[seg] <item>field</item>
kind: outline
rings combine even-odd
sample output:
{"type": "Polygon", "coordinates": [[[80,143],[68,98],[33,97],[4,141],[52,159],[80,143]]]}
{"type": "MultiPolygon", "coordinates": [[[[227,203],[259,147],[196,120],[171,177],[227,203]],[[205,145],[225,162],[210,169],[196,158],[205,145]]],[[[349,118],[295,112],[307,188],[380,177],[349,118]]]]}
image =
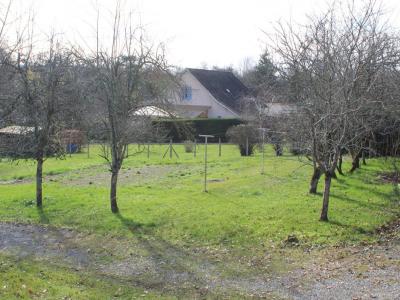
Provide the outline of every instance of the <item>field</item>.
{"type": "MultiPolygon", "coordinates": [[[[311,195],[307,193],[311,169],[307,161],[286,153],[281,157],[274,157],[271,147],[266,150],[265,173],[261,175],[261,156],[259,152],[253,157],[241,157],[236,147],[232,145],[222,145],[222,156],[218,157],[218,145],[209,145],[208,193],[203,192],[203,144],[199,147],[196,158],[192,153],[185,153],[182,145],[174,145],[180,158],[161,157],[167,149],[167,145],[152,145],[149,160],[146,151],[136,153],[139,147],[130,145],[130,157],[125,160],[119,179],[118,197],[120,214],[111,214],[109,206],[109,172],[103,159],[98,156],[99,147],[91,146],[89,159],[86,153],[74,154],[61,160],[49,159],[45,162],[44,206],[42,211],[36,208],[34,200],[35,187],[34,182],[35,165],[32,161],[0,162],[0,222],[7,223],[41,224],[48,228],[67,229],[80,234],[80,244],[96,253],[99,262],[105,263],[109,259],[106,254],[112,252],[114,256],[122,261],[129,249],[146,257],[156,255],[152,251],[165,258],[166,264],[173,264],[170,257],[188,257],[181,266],[194,265],[200,260],[208,259],[217,265],[218,273],[228,276],[240,269],[241,273],[252,272],[241,266],[255,261],[261,272],[285,272],[287,265],[281,252],[286,251],[294,258],[306,249],[361,245],[375,242],[379,239],[378,228],[396,219],[400,212],[393,186],[380,180],[379,173],[388,169],[388,163],[381,159],[372,159],[356,173],[340,176],[333,183],[329,215],[330,221],[326,223],[318,221],[323,195],[311,195]],[[288,247],[287,236],[295,236],[298,242],[295,248],[288,247]],[[277,253],[272,259],[269,255],[268,268],[264,265],[265,253],[277,253]],[[229,267],[218,265],[218,261],[224,261],[229,267]],[[194,262],[190,253],[196,253],[194,262]]],[[[44,268],[52,274],[53,285],[61,287],[56,290],[68,295],[73,299],[93,297],[102,289],[118,295],[118,284],[100,279],[84,280],[62,264],[54,263],[54,257],[46,258],[52,265],[25,255],[16,262],[14,257],[0,252],[1,280],[14,288],[0,289],[0,296],[29,295],[14,283],[22,269],[25,274],[37,273],[39,268],[44,268]],[[81,286],[69,287],[69,281],[82,282],[81,286]],[[58,278],[68,278],[65,282],[58,278]]],[[[172,288],[156,288],[156,282],[149,284],[135,284],[139,290],[123,285],[125,294],[158,298],[157,291],[166,291],[164,295],[177,295],[172,288]],[[144,293],[145,286],[150,286],[151,292],[144,293]]],[[[44,291],[46,284],[39,278],[26,276],[24,285],[39,286],[44,291]]],[[[349,169],[349,163],[346,159],[344,169],[349,169]]],[[[322,179],[319,190],[323,188],[322,179]]],[[[192,288],[187,292],[192,295],[192,288]]]]}

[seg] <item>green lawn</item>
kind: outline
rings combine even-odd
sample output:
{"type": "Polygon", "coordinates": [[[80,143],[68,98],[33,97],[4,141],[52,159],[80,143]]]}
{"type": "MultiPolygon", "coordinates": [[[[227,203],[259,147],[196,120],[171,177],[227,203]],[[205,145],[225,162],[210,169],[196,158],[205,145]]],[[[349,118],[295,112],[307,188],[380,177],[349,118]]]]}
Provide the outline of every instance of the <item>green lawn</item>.
{"type": "MultiPolygon", "coordinates": [[[[11,221],[41,223],[70,227],[83,231],[116,236],[150,236],[172,244],[193,247],[217,246],[239,251],[259,251],[281,245],[288,235],[295,234],[303,246],[349,244],[376,240],[373,230],[395,218],[400,211],[394,197],[391,185],[380,182],[376,173],[385,169],[385,161],[376,159],[369,160],[368,165],[351,175],[341,176],[333,182],[332,195],[329,214],[330,222],[324,223],[318,221],[322,199],[322,195],[311,195],[307,193],[311,168],[298,158],[287,154],[276,158],[269,147],[265,162],[265,175],[260,174],[261,154],[247,158],[240,156],[236,146],[224,145],[222,149],[222,157],[218,157],[218,145],[209,146],[209,193],[203,193],[203,146],[201,145],[196,158],[190,153],[185,153],[182,145],[175,146],[180,158],[161,158],[167,146],[152,145],[150,159],[145,151],[130,157],[124,163],[118,194],[120,214],[115,216],[110,212],[108,198],[108,180],[107,167],[98,155],[100,149],[92,145],[89,159],[86,153],[75,154],[62,160],[48,159],[44,166],[45,174],[51,175],[44,185],[44,211],[38,211],[33,203],[35,187],[33,181],[35,166],[32,162],[21,161],[17,163],[0,162],[0,180],[24,179],[22,183],[0,185],[0,221],[11,221]]],[[[130,154],[138,148],[134,145],[130,145],[130,154]]],[[[349,163],[345,162],[345,169],[349,169],[349,163]]]]}
{"type": "MultiPolygon", "coordinates": [[[[130,299],[136,299],[144,297],[147,299],[160,299],[160,295],[149,291],[132,287],[128,284],[123,284],[107,280],[92,274],[63,267],[27,259],[18,260],[13,257],[2,255],[0,253],[0,299],[71,299],[111,299],[115,298],[130,299]]],[[[164,295],[162,299],[172,299],[164,295]]]]}

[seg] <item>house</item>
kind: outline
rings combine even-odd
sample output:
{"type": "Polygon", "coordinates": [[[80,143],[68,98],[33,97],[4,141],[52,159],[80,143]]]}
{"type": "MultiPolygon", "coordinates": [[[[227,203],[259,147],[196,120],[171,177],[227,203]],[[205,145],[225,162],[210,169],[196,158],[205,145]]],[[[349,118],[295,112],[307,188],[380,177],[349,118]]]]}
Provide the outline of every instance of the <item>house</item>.
{"type": "Polygon", "coordinates": [[[189,118],[240,118],[240,109],[241,99],[248,94],[249,90],[232,72],[215,70],[196,69],[188,68],[182,73],[183,90],[181,96],[176,101],[174,106],[176,111],[179,116],[189,118]]]}
{"type": "Polygon", "coordinates": [[[8,126],[0,129],[0,156],[15,156],[15,154],[22,157],[28,156],[32,154],[32,142],[34,131],[34,127],[18,126],[8,126]]]}
{"type": "Polygon", "coordinates": [[[0,135],[3,136],[18,136],[23,135],[30,134],[34,132],[34,127],[18,126],[7,126],[9,127],[1,128],[0,131],[0,135]]]}

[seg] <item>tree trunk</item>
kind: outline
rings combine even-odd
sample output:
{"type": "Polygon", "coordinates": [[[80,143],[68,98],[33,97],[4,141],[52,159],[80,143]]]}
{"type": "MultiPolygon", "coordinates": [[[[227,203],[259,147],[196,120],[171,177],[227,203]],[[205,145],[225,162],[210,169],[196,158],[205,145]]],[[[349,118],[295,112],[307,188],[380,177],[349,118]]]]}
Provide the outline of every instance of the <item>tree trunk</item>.
{"type": "Polygon", "coordinates": [[[362,150],[362,161],[363,165],[366,165],[366,159],[365,150],[362,150]]]}
{"type": "Polygon", "coordinates": [[[317,168],[314,168],[314,172],[312,178],[311,177],[310,188],[309,193],[314,194],[318,193],[317,192],[318,183],[320,178],[322,174],[321,169],[319,167],[315,167],[317,168]]]}
{"type": "Polygon", "coordinates": [[[342,160],[342,155],[341,153],[339,157],[337,169],[339,174],[342,175],[344,175],[342,168],[343,158],[342,160]]]}
{"type": "Polygon", "coordinates": [[[111,209],[112,213],[118,213],[119,209],[118,210],[117,199],[117,186],[118,176],[119,170],[113,170],[112,173],[111,180],[110,199],[111,209]]]}
{"type": "Polygon", "coordinates": [[[37,159],[36,181],[36,203],[37,207],[41,208],[42,206],[42,190],[43,172],[43,157],[42,159],[41,157],[37,159]]]}
{"type": "Polygon", "coordinates": [[[368,157],[369,159],[375,156],[376,156],[376,146],[373,139],[375,138],[373,137],[372,136],[369,140],[368,145],[368,157]]]}
{"type": "Polygon", "coordinates": [[[331,181],[332,177],[331,173],[327,172],[325,175],[325,183],[323,199],[323,204],[320,219],[320,221],[328,221],[328,210],[330,193],[331,181]]]}
{"type": "Polygon", "coordinates": [[[360,163],[361,151],[359,151],[353,158],[352,164],[352,168],[350,169],[350,173],[354,172],[356,169],[360,168],[360,163]]]}
{"type": "Polygon", "coordinates": [[[283,150],[281,144],[277,143],[278,144],[274,144],[274,147],[273,145],[275,152],[276,156],[282,156],[283,152],[283,150]]]}

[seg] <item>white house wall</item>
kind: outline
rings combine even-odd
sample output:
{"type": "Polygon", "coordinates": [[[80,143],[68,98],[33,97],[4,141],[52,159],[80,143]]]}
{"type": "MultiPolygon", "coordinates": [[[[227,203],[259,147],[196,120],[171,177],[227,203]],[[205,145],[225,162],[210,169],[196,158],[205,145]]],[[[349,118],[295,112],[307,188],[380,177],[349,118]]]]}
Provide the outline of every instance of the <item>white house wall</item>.
{"type": "MultiPolygon", "coordinates": [[[[238,116],[230,110],[226,108],[216,100],[204,86],[188,71],[187,71],[182,75],[182,79],[184,83],[192,88],[192,100],[181,100],[177,103],[184,105],[186,110],[188,106],[192,105],[197,106],[204,106],[209,107],[208,112],[208,118],[232,118],[238,116]]],[[[193,115],[193,112],[187,112],[185,116],[190,117],[193,115]]]]}

